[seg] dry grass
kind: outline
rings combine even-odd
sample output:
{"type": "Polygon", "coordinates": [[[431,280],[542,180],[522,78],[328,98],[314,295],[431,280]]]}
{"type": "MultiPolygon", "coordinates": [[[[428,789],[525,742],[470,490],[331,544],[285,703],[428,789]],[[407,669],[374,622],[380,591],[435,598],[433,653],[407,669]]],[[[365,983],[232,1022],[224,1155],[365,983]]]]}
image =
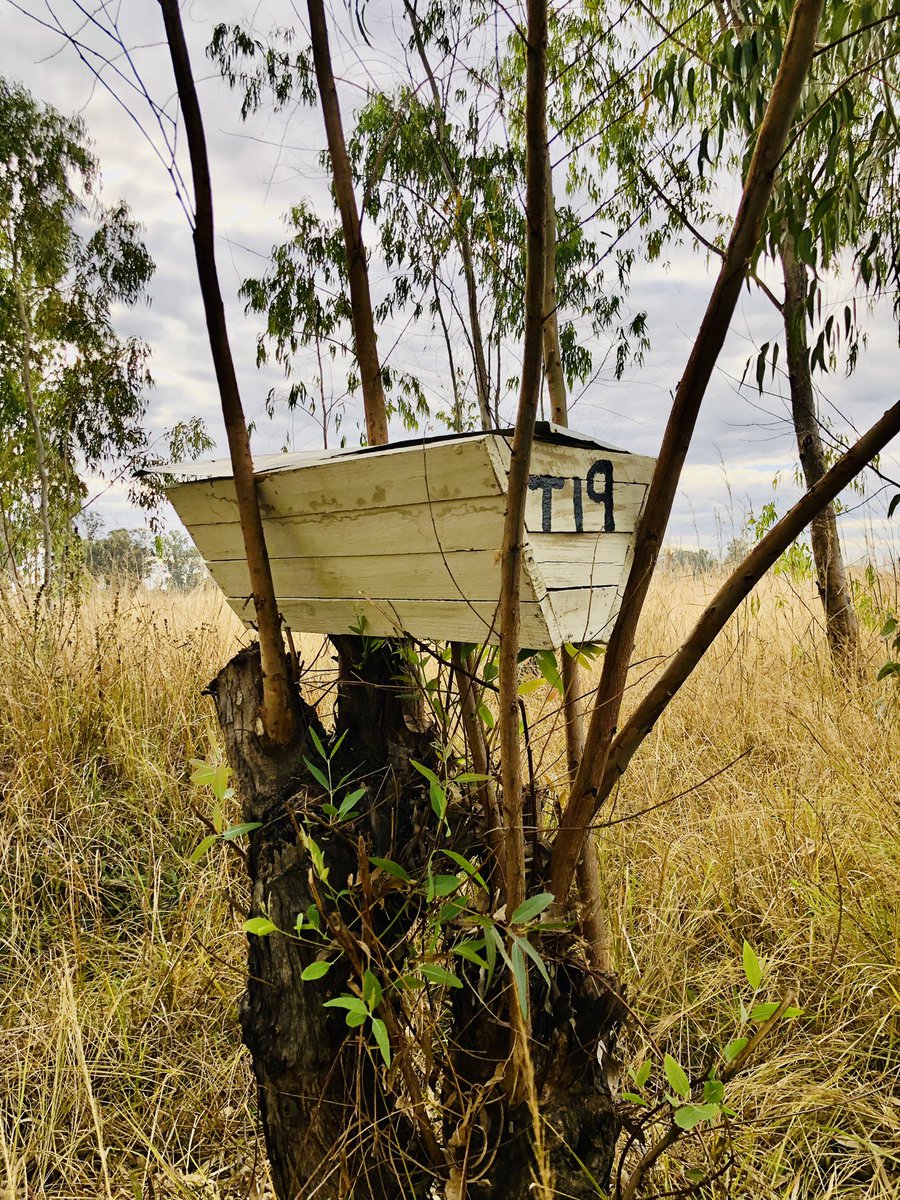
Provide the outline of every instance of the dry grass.
{"type": "MultiPolygon", "coordinates": [[[[49,632],[9,605],[0,610],[0,941],[0,1197],[64,1200],[183,1198],[225,1200],[266,1195],[249,1072],[235,1022],[243,955],[240,918],[231,906],[241,873],[223,852],[194,867],[187,859],[203,832],[186,764],[214,738],[212,713],[200,690],[237,644],[238,624],[212,592],[180,598],[138,593],[126,600],[97,594],[49,632]]],[[[795,989],[807,1014],[772,1037],[734,1088],[733,1160],[728,1190],[704,1194],[800,1200],[834,1196],[881,1200],[900,1195],[900,955],[897,716],[887,685],[837,685],[829,673],[811,598],[777,582],[766,587],[760,607],[746,605],[640,754],[598,832],[617,968],[627,978],[630,1000],[656,1041],[698,1070],[713,1046],[736,1035],[739,999],[748,997],[739,954],[745,937],[764,958],[766,999],[795,989]]],[[[675,642],[702,597],[704,584],[662,577],[656,591],[634,685],[675,642]]],[[[559,734],[532,703],[541,777],[552,785],[561,775],[559,734]]],[[[660,1191],[680,1185],[682,1165],[704,1153],[688,1145],[656,1181],[660,1191]]],[[[628,1036],[628,1054],[646,1054],[646,1039],[636,1027],[628,1036]]]]}

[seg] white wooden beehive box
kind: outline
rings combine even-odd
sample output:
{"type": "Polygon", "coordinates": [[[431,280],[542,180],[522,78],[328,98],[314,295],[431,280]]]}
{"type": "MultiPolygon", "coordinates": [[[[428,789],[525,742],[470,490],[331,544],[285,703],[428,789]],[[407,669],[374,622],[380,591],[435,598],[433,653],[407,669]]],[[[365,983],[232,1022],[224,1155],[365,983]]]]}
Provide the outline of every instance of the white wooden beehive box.
{"type": "MultiPolygon", "coordinates": [[[[360,628],[377,637],[406,632],[420,639],[497,643],[496,613],[500,589],[500,555],[510,454],[511,431],[421,439],[377,448],[268,456],[255,460],[259,496],[279,607],[286,624],[296,632],[340,633],[360,628]]],[[[606,640],[617,612],[630,559],[633,536],[655,460],[607,447],[589,438],[542,422],[538,427],[532,453],[521,586],[521,646],[535,649],[606,640]]],[[[229,461],[174,465],[164,470],[178,479],[166,492],[235,612],[244,620],[252,620],[250,589],[229,461]]]]}

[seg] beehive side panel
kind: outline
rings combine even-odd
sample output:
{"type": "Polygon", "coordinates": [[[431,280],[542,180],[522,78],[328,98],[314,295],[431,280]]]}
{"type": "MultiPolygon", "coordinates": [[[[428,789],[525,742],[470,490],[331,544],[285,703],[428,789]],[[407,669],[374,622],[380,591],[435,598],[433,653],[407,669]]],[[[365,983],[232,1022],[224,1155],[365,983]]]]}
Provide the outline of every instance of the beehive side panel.
{"type": "Polygon", "coordinates": [[[532,452],[531,467],[532,472],[546,472],[569,476],[582,474],[597,460],[609,461],[613,466],[614,478],[622,483],[648,484],[655,466],[655,459],[646,456],[588,446],[575,446],[536,441],[532,452]]]}
{"type": "MultiPolygon", "coordinates": [[[[268,472],[258,476],[258,489],[263,517],[304,516],[388,508],[405,505],[500,495],[500,486],[484,449],[484,439],[476,438],[459,442],[431,444],[423,448],[348,457],[284,471],[268,472]]],[[[172,486],[168,494],[186,525],[238,520],[233,483],[229,478],[172,486]]]]}
{"type": "MultiPolygon", "coordinates": [[[[267,518],[264,523],[267,545],[273,557],[315,557],[340,555],[349,557],[371,555],[374,546],[381,544],[388,529],[394,547],[416,547],[425,552],[495,549],[500,545],[503,520],[501,497],[483,497],[379,509],[302,516],[267,518]]],[[[240,526],[234,522],[200,523],[190,525],[191,536],[206,560],[226,560],[244,557],[240,526]]]]}
{"type": "Polygon", "coordinates": [[[542,534],[529,533],[527,542],[536,562],[536,569],[547,590],[590,586],[600,587],[619,583],[632,535],[625,533],[542,534]]]}
{"type": "MultiPolygon", "coordinates": [[[[633,534],[629,533],[626,539],[617,579],[613,585],[600,588],[584,587],[550,591],[549,598],[560,629],[566,641],[607,641],[619,612],[622,598],[633,558],[633,534]]],[[[642,514],[655,461],[651,459],[642,459],[648,482],[643,485],[633,484],[634,494],[640,497],[631,525],[635,528],[642,514]]],[[[597,539],[601,544],[615,534],[603,534],[597,539]]]]}
{"type": "MultiPolygon", "coordinates": [[[[349,557],[344,556],[271,558],[272,573],[279,604],[284,597],[298,596],[351,601],[360,596],[375,600],[415,602],[421,600],[480,601],[496,604],[499,596],[499,569],[495,552],[489,550],[440,553],[387,554],[349,557]]],[[[216,580],[225,592],[230,596],[250,595],[249,573],[244,559],[211,561],[210,568],[216,580]]],[[[529,578],[523,577],[522,601],[533,601],[535,597],[529,578]]]]}
{"type": "MultiPolygon", "coordinates": [[[[379,602],[364,599],[352,600],[287,597],[279,605],[288,627],[310,633],[340,633],[358,628],[361,616],[365,618],[365,631],[372,636],[390,636],[405,632],[422,639],[459,641],[496,644],[498,640],[496,628],[496,605],[492,603],[438,600],[413,602],[379,602]]],[[[538,604],[531,602],[522,604],[522,644],[535,649],[550,648],[553,643],[548,635],[544,616],[538,604]]],[[[244,598],[231,595],[228,602],[240,618],[246,621],[252,617],[244,598]]]]}
{"type": "Polygon", "coordinates": [[[526,502],[526,529],[528,533],[579,534],[592,535],[606,533],[630,533],[634,531],[646,491],[644,484],[614,482],[611,491],[612,498],[608,506],[605,498],[607,488],[593,488],[589,493],[584,476],[533,475],[531,477],[532,484],[526,502]]]}
{"type": "Polygon", "coordinates": [[[598,449],[536,443],[533,454],[526,505],[526,529],[531,533],[627,533],[633,531],[642,502],[653,461],[642,457],[598,449]]]}
{"type": "Polygon", "coordinates": [[[188,483],[171,485],[166,488],[166,497],[172,504],[185,526],[190,530],[195,524],[210,523],[237,526],[239,532],[237,506],[232,480],[196,480],[188,483]]]}

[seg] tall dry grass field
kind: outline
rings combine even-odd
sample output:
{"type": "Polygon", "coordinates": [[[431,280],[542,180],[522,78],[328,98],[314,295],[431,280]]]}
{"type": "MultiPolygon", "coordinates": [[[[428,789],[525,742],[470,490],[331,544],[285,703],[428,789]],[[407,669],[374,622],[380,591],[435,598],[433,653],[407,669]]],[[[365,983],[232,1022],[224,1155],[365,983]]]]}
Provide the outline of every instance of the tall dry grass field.
{"type": "MultiPolygon", "coordinates": [[[[189,854],[207,831],[208,801],[189,783],[189,758],[206,756],[217,735],[203,687],[240,642],[240,626],[213,591],[184,596],[97,593],[47,622],[13,600],[0,605],[0,1197],[64,1200],[251,1200],[268,1194],[248,1069],[236,1022],[243,959],[241,862],[223,845],[195,866],[189,854]]],[[[735,1116],[712,1137],[687,1139],[654,1182],[658,1194],[682,1186],[689,1167],[732,1163],[706,1196],[885,1199],[900,1195],[900,842],[898,838],[898,710],[889,684],[835,682],[829,671],[813,597],[777,580],[737,616],[638,756],[597,830],[614,958],[635,1013],[621,1052],[633,1066],[651,1054],[651,1043],[701,1072],[716,1048],[740,1032],[740,1005],[751,1001],[740,958],[744,939],[754,946],[766,970],[758,999],[795,992],[805,1015],[780,1025],[729,1093],[735,1116]]],[[[635,696],[676,642],[712,584],[663,576],[658,582],[632,678],[635,696]]],[[[537,773],[548,794],[563,786],[562,738],[548,697],[529,700],[537,773]]],[[[884,652],[871,633],[872,664],[884,652]]]]}

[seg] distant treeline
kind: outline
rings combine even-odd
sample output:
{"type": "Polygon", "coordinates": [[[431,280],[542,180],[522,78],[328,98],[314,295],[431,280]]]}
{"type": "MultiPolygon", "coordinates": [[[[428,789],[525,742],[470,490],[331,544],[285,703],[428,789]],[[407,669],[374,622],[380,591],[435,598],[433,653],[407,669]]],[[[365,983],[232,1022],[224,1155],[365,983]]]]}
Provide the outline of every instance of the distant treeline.
{"type": "Polygon", "coordinates": [[[182,531],[170,531],[155,536],[143,529],[118,528],[101,535],[97,530],[81,539],[80,546],[84,569],[99,582],[107,586],[133,586],[144,584],[180,591],[186,591],[198,586],[210,577],[201,555],[188,537],[182,531]]]}

